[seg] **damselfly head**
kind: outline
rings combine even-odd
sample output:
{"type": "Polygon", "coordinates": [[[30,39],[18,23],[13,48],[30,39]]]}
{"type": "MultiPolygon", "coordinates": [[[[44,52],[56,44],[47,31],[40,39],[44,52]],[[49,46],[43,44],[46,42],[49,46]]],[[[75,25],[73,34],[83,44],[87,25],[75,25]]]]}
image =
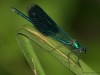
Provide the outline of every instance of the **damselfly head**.
{"type": "Polygon", "coordinates": [[[83,46],[83,48],[82,49],[84,53],[87,53],[88,49],[87,51],[87,47],[83,46]]]}

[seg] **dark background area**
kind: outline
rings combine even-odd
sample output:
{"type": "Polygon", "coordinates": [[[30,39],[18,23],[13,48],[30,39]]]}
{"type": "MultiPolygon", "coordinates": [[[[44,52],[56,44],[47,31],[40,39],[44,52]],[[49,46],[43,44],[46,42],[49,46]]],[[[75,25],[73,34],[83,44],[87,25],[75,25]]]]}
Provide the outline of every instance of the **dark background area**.
{"type": "MultiPolygon", "coordinates": [[[[89,66],[94,70],[100,74],[100,1],[98,0],[47,0],[49,1],[43,0],[0,0],[0,75],[33,75],[33,73],[24,56],[17,42],[16,38],[16,34],[19,27],[26,24],[32,24],[27,21],[12,11],[10,7],[14,7],[21,11],[22,12],[27,15],[26,10],[28,5],[32,3],[38,4],[39,6],[43,8],[46,13],[62,28],[69,33],[83,45],[87,46],[88,50],[88,53],[86,54],[82,53],[82,60],[89,66]]],[[[42,62],[40,62],[44,64],[43,68],[47,70],[46,71],[47,75],[73,75],[66,67],[59,63],[55,63],[58,62],[52,57],[47,56],[47,55],[39,53],[42,55],[44,55],[44,58],[41,58],[42,62]]]]}

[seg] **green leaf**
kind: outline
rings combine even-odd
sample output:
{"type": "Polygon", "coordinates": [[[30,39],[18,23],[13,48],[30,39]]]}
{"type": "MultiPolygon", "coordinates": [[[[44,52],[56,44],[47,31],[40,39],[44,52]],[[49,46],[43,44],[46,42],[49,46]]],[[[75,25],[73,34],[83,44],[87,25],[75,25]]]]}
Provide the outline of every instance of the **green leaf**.
{"type": "Polygon", "coordinates": [[[78,57],[74,54],[70,54],[68,53],[72,53],[70,49],[67,49],[69,48],[65,45],[55,40],[48,36],[48,37],[43,35],[35,29],[35,27],[27,25],[20,27],[18,32],[17,34],[17,38],[20,45],[24,54],[32,69],[36,75],[45,75],[43,68],[42,68],[40,63],[35,53],[36,48],[37,49],[36,47],[40,47],[39,46],[49,53],[56,59],[59,61],[57,62],[60,62],[65,66],[70,69],[70,71],[76,74],[77,75],[92,75],[90,74],[95,73],[95,75],[99,75],[94,71],[80,59],[81,60],[77,61],[78,59],[78,57]]]}

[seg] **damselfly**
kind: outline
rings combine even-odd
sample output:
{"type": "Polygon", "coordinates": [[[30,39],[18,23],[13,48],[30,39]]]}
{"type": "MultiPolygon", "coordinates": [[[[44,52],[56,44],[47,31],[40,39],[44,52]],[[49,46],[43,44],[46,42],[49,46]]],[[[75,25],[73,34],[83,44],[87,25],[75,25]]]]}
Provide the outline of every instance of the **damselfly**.
{"type": "Polygon", "coordinates": [[[71,49],[79,54],[82,52],[87,53],[87,48],[84,46],[82,47],[77,40],[73,39],[69,34],[59,27],[57,25],[46,13],[42,10],[43,9],[38,6],[39,5],[33,4],[31,4],[28,8],[28,17],[15,8],[11,7],[14,12],[15,12],[27,20],[32,23],[39,32],[45,36],[49,36],[54,39],[64,44],[65,45],[69,46],[71,49]]]}

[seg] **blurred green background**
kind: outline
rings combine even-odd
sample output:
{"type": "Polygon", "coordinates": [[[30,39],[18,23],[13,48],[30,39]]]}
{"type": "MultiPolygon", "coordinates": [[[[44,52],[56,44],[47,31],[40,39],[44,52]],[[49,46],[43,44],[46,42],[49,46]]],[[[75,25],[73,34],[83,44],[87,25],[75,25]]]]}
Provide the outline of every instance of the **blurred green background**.
{"type": "MultiPolygon", "coordinates": [[[[0,0],[0,75],[33,75],[33,73],[24,56],[16,40],[16,34],[19,27],[26,24],[32,24],[27,21],[12,11],[10,7],[14,7],[18,9],[22,12],[27,15],[26,10],[27,6],[32,3],[38,4],[38,5],[42,7],[47,14],[61,27],[66,31],[71,34],[74,38],[78,39],[81,44],[87,46],[88,48],[88,53],[86,54],[82,53],[82,55],[81,55],[84,62],[88,65],[100,75],[100,1],[98,0],[47,0],[49,1],[45,0],[0,0]]],[[[59,63],[58,64],[56,59],[55,61],[53,57],[46,54],[44,54],[38,53],[44,57],[42,59],[41,57],[41,62],[43,65],[43,67],[48,75],[75,75],[70,71],[66,68],[66,67],[59,63]]],[[[91,75],[93,75],[92,73],[91,75]]]]}

